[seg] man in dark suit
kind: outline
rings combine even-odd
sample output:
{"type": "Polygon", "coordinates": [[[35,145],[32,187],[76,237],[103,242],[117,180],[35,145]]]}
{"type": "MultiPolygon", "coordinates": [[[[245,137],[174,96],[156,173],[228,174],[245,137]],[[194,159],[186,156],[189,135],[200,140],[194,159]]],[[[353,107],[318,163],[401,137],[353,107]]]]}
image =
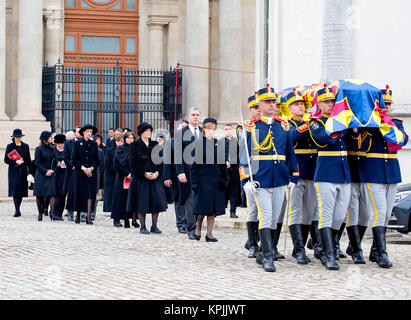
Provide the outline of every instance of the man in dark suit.
{"type": "Polygon", "coordinates": [[[195,142],[202,137],[202,129],[199,125],[201,115],[199,108],[190,108],[187,113],[188,126],[187,126],[176,132],[174,140],[174,160],[176,172],[179,182],[179,201],[184,208],[186,216],[187,226],[187,233],[190,240],[195,240],[196,217],[193,213],[193,198],[194,194],[191,188],[191,179],[190,170],[195,158],[195,142]]]}
{"type": "Polygon", "coordinates": [[[114,134],[114,128],[109,128],[108,130],[108,134],[109,136],[106,141],[106,144],[107,148],[114,147],[115,147],[114,134]]]}
{"type": "Polygon", "coordinates": [[[236,214],[236,210],[237,206],[241,205],[241,197],[240,199],[241,191],[239,168],[238,164],[239,162],[238,154],[239,156],[239,146],[235,138],[233,138],[232,125],[228,124],[224,126],[225,138],[225,153],[226,163],[229,175],[230,181],[228,188],[226,190],[226,207],[229,200],[230,204],[230,218],[239,218],[236,214]]]}
{"type": "MultiPolygon", "coordinates": [[[[179,181],[176,172],[174,162],[174,138],[170,138],[172,139],[167,140],[164,149],[164,160],[163,173],[164,185],[169,188],[171,188],[171,199],[174,203],[176,218],[176,223],[179,233],[187,233],[187,224],[185,210],[179,198],[179,181]]],[[[180,130],[188,125],[188,121],[184,119],[180,119],[176,124],[177,131],[180,130]]]]}

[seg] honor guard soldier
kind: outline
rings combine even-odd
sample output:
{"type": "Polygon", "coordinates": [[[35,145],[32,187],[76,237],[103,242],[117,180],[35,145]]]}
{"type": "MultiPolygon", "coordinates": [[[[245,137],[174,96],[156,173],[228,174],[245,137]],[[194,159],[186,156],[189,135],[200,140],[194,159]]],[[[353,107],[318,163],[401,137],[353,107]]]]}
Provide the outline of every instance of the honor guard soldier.
{"type": "Polygon", "coordinates": [[[289,93],[286,97],[286,102],[289,110],[292,114],[290,121],[290,131],[299,168],[299,175],[298,179],[290,176],[290,180],[295,183],[290,192],[290,196],[289,205],[290,209],[288,221],[289,230],[294,244],[293,257],[297,259],[298,264],[307,264],[311,260],[306,256],[304,247],[307,240],[311,225],[312,220],[317,207],[316,193],[313,181],[317,158],[317,149],[309,134],[309,122],[302,118],[306,115],[306,109],[305,102],[301,93],[294,89],[294,91],[289,93]]]}
{"type": "MultiPolygon", "coordinates": [[[[259,249],[258,244],[259,239],[258,230],[258,212],[254,197],[252,193],[248,193],[244,191],[247,202],[248,211],[247,220],[247,229],[248,239],[245,246],[249,251],[248,258],[256,258],[259,249]]],[[[258,92],[256,91],[254,95],[248,98],[248,104],[250,115],[249,125],[251,125],[254,120],[259,119],[260,113],[258,103],[258,92]]],[[[236,135],[239,146],[239,159],[246,157],[245,153],[243,156],[240,154],[246,152],[244,145],[244,141],[242,132],[243,128],[242,123],[239,123],[236,129],[236,135]]]]}
{"type": "Polygon", "coordinates": [[[262,264],[266,272],[275,272],[273,248],[272,246],[278,219],[289,182],[289,175],[298,176],[298,166],[289,132],[289,122],[273,116],[278,112],[275,94],[268,83],[266,88],[259,90],[258,98],[261,115],[259,119],[243,123],[246,136],[244,147],[247,146],[248,153],[240,152],[240,178],[246,192],[253,195],[257,206],[259,218],[259,232],[262,250],[262,264]]]}
{"type": "Polygon", "coordinates": [[[320,238],[323,255],[322,262],[328,270],[339,270],[339,266],[336,261],[338,258],[338,232],[345,219],[350,197],[350,185],[351,179],[347,155],[347,146],[346,144],[347,130],[335,133],[330,136],[325,132],[325,124],[334,106],[335,95],[332,88],[325,87],[317,91],[317,96],[318,106],[322,112],[321,116],[314,117],[310,120],[309,129],[312,138],[317,147],[318,155],[314,177],[320,214],[319,229],[320,238]]]}
{"type": "MultiPolygon", "coordinates": [[[[386,233],[393,206],[398,183],[402,183],[399,163],[397,157],[397,148],[390,150],[392,146],[384,138],[379,128],[367,128],[367,132],[372,135],[367,149],[366,158],[360,162],[360,168],[364,173],[364,178],[368,191],[367,206],[371,211],[371,219],[373,238],[374,240],[369,257],[371,262],[377,262],[380,267],[385,268],[389,268],[393,266],[388,257],[386,250],[386,233]]],[[[382,90],[387,113],[390,111],[392,102],[392,92],[387,85],[386,90],[382,90]]],[[[404,143],[407,144],[408,138],[403,126],[402,120],[398,119],[391,119],[397,128],[403,133],[404,143]]]]}

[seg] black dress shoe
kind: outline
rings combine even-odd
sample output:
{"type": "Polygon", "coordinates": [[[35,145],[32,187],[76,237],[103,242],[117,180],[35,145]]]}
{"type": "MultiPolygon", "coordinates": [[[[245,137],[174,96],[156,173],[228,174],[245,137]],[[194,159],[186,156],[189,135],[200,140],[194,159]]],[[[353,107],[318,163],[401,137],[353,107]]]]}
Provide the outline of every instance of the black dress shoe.
{"type": "Polygon", "coordinates": [[[38,221],[42,221],[42,215],[40,212],[38,215],[38,221]]]}
{"type": "Polygon", "coordinates": [[[194,235],[196,234],[190,233],[189,232],[188,237],[190,240],[197,240],[196,236],[194,235]]]}
{"type": "Polygon", "coordinates": [[[93,225],[94,224],[92,220],[90,219],[91,220],[86,220],[86,224],[91,225],[93,225]]]}
{"type": "Polygon", "coordinates": [[[133,227],[138,228],[141,226],[136,222],[133,222],[132,225],[133,227]]]}
{"type": "Polygon", "coordinates": [[[21,215],[21,213],[20,212],[16,212],[13,216],[14,217],[20,217],[21,215]]]}
{"type": "Polygon", "coordinates": [[[130,224],[128,219],[127,218],[124,222],[124,228],[130,228],[130,224]]]}
{"type": "Polygon", "coordinates": [[[206,242],[217,242],[218,240],[217,239],[213,237],[214,238],[209,238],[206,234],[206,238],[205,236],[206,240],[206,242]]]}
{"type": "Polygon", "coordinates": [[[114,227],[123,227],[123,226],[119,221],[115,221],[117,222],[114,222],[114,227]]]}
{"type": "Polygon", "coordinates": [[[140,229],[140,234],[150,234],[150,232],[145,228],[147,227],[143,227],[141,228],[140,229]]]}
{"type": "Polygon", "coordinates": [[[188,231],[184,228],[178,228],[178,232],[184,234],[188,233],[186,232],[188,231]]]}
{"type": "Polygon", "coordinates": [[[235,214],[237,213],[232,212],[230,214],[230,218],[237,218],[239,217],[235,214]]]}
{"type": "Polygon", "coordinates": [[[162,231],[156,226],[151,226],[150,231],[151,233],[158,234],[162,233],[162,231]]]}

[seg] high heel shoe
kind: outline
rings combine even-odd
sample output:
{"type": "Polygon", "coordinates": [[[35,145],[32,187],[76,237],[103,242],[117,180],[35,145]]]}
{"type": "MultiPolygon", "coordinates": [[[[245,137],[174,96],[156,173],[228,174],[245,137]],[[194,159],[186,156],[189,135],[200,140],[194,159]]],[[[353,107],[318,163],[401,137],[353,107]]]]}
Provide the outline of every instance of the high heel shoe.
{"type": "Polygon", "coordinates": [[[38,216],[38,221],[42,221],[42,213],[39,213],[38,216]]]}
{"type": "Polygon", "coordinates": [[[132,222],[132,226],[136,228],[139,228],[141,226],[137,223],[139,222],[132,222]]]}
{"type": "Polygon", "coordinates": [[[77,214],[75,219],[75,223],[78,224],[80,224],[80,216],[81,215],[77,214]]]}
{"type": "Polygon", "coordinates": [[[194,233],[194,236],[195,240],[199,241],[201,239],[201,235],[199,236],[194,233]]]}
{"type": "Polygon", "coordinates": [[[205,236],[206,240],[206,242],[217,242],[218,240],[217,239],[213,237],[214,238],[209,238],[206,234],[206,238],[205,236]]]}
{"type": "Polygon", "coordinates": [[[92,220],[90,219],[91,220],[87,219],[86,222],[86,224],[91,225],[93,225],[94,224],[92,220]]]}

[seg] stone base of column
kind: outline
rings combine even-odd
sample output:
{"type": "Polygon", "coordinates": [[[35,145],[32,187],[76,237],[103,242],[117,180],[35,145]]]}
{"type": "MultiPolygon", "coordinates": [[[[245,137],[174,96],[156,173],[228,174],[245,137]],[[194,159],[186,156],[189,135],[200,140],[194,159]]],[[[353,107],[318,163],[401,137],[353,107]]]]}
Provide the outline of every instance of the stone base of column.
{"type": "Polygon", "coordinates": [[[25,136],[22,137],[22,141],[29,144],[31,153],[32,161],[34,158],[34,152],[35,148],[39,145],[39,141],[40,133],[45,130],[51,131],[50,122],[42,120],[43,121],[0,121],[0,142],[1,140],[0,149],[0,181],[3,183],[0,183],[0,198],[7,197],[8,193],[8,165],[5,164],[4,161],[5,152],[7,144],[12,143],[12,134],[14,129],[18,128],[22,130],[25,136]]]}

